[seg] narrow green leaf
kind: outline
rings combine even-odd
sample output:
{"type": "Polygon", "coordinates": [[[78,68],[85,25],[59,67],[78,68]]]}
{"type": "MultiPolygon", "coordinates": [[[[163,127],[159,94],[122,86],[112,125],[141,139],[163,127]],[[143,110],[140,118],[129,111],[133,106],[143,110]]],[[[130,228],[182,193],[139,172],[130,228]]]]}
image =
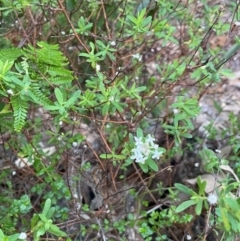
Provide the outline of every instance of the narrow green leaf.
{"type": "Polygon", "coordinates": [[[200,195],[204,194],[206,185],[208,183],[206,181],[202,181],[200,176],[197,177],[197,182],[199,189],[199,193],[200,195]]]}
{"type": "Polygon", "coordinates": [[[178,213],[181,212],[191,206],[196,204],[196,200],[189,200],[185,201],[179,205],[176,209],[177,214],[178,213]]]}
{"type": "Polygon", "coordinates": [[[229,184],[224,191],[225,195],[226,194],[237,188],[239,186],[239,182],[236,182],[229,184]]]}
{"type": "Polygon", "coordinates": [[[41,220],[45,223],[49,222],[48,221],[48,218],[47,220],[46,215],[42,214],[38,214],[41,220]]]}
{"type": "Polygon", "coordinates": [[[141,92],[145,90],[146,90],[146,86],[141,86],[136,88],[135,87],[134,92],[141,92]]]}
{"type": "Polygon", "coordinates": [[[74,8],[76,4],[76,0],[66,0],[66,7],[68,11],[73,11],[74,8]]]}
{"type": "Polygon", "coordinates": [[[157,163],[152,160],[152,159],[148,159],[146,162],[152,170],[156,171],[157,173],[158,169],[158,165],[156,164],[157,163]]]}
{"type": "Polygon", "coordinates": [[[195,211],[197,215],[200,215],[202,211],[203,201],[201,198],[200,201],[199,199],[195,208],[195,211]]]}
{"type": "Polygon", "coordinates": [[[141,128],[137,128],[137,137],[143,137],[143,132],[141,128]]]}
{"type": "Polygon", "coordinates": [[[123,108],[122,107],[119,103],[115,102],[112,102],[112,103],[116,109],[120,112],[123,112],[123,108]]]}
{"type": "Polygon", "coordinates": [[[230,227],[231,229],[228,219],[227,214],[227,210],[225,208],[221,208],[220,206],[220,211],[221,213],[224,226],[224,227],[226,231],[230,231],[230,227]]]}
{"type": "Polygon", "coordinates": [[[20,234],[18,233],[16,234],[11,235],[8,237],[8,241],[14,241],[18,240],[20,234]]]}
{"type": "Polygon", "coordinates": [[[48,231],[49,232],[59,237],[66,237],[67,236],[66,233],[60,230],[59,227],[53,224],[51,224],[48,231]]]}
{"type": "Polygon", "coordinates": [[[144,173],[147,173],[148,171],[148,165],[146,163],[144,164],[139,163],[139,165],[144,173]]]}
{"type": "Polygon", "coordinates": [[[45,214],[43,215],[47,216],[47,212],[48,213],[51,206],[51,199],[48,198],[45,202],[44,208],[42,214],[45,214]]]}
{"type": "Polygon", "coordinates": [[[62,92],[61,92],[59,88],[55,88],[54,93],[55,91],[55,95],[60,105],[62,105],[64,101],[62,92]]]}
{"type": "Polygon", "coordinates": [[[227,204],[228,207],[232,209],[230,210],[234,211],[232,212],[236,214],[240,209],[240,207],[237,201],[234,199],[230,197],[226,197],[222,200],[224,200],[225,204],[227,204]]]}
{"type": "Polygon", "coordinates": [[[5,235],[4,234],[2,230],[0,228],[0,240],[3,240],[5,235]]]}
{"type": "Polygon", "coordinates": [[[47,110],[57,110],[60,108],[58,106],[48,105],[49,106],[45,106],[43,107],[47,110]]]}
{"type": "Polygon", "coordinates": [[[68,101],[64,104],[66,106],[64,107],[69,107],[74,104],[80,95],[81,91],[80,90],[76,90],[78,91],[75,91],[68,101]]]}
{"type": "MultiPolygon", "coordinates": [[[[45,234],[46,230],[45,230],[44,226],[42,226],[37,230],[36,235],[38,238],[44,234],[45,234]]],[[[34,240],[35,240],[35,239],[34,238],[34,240]]]]}
{"type": "Polygon", "coordinates": [[[48,212],[46,216],[48,220],[49,219],[53,216],[53,215],[56,209],[55,207],[51,207],[48,212]]]}
{"type": "Polygon", "coordinates": [[[39,217],[38,214],[34,214],[31,220],[31,229],[32,229],[36,226],[38,221],[39,221],[39,217]]]}
{"type": "Polygon", "coordinates": [[[86,57],[88,58],[92,55],[85,53],[80,53],[79,56],[86,57]]]}
{"type": "Polygon", "coordinates": [[[184,185],[179,183],[175,183],[174,186],[180,191],[189,195],[191,195],[192,191],[191,189],[184,185]]]}
{"type": "Polygon", "coordinates": [[[123,156],[125,155],[110,154],[102,154],[101,153],[100,158],[107,159],[112,158],[122,160],[127,157],[123,156]]]}

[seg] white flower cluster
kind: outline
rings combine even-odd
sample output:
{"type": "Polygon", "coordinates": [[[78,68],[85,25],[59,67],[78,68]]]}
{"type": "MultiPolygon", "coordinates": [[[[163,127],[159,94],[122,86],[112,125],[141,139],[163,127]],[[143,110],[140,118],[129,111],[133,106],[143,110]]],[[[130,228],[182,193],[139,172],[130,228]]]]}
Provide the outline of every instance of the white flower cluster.
{"type": "Polygon", "coordinates": [[[147,137],[143,139],[142,137],[134,137],[135,143],[135,148],[133,149],[132,150],[133,155],[129,158],[134,159],[138,163],[144,164],[145,162],[149,157],[149,156],[153,159],[159,159],[163,152],[159,151],[159,146],[153,142],[156,140],[154,139],[149,133],[147,137]]]}

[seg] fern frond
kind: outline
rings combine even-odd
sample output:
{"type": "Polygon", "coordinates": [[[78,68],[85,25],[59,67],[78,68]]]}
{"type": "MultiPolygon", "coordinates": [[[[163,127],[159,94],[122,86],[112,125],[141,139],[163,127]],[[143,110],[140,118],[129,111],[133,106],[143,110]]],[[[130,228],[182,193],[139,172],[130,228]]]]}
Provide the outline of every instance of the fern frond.
{"type": "Polygon", "coordinates": [[[32,83],[31,86],[31,90],[38,102],[40,104],[44,106],[45,105],[50,105],[51,103],[51,102],[44,94],[41,90],[41,85],[40,85],[37,83],[32,83]]]}
{"type": "Polygon", "coordinates": [[[44,42],[40,42],[37,44],[39,47],[41,47],[36,49],[31,46],[28,46],[28,48],[25,48],[24,51],[25,55],[30,58],[36,60],[36,58],[38,62],[41,63],[41,62],[48,65],[59,66],[59,67],[62,66],[62,67],[68,64],[67,59],[62,53],[59,49],[58,45],[51,45],[44,42]]]}
{"type": "Polygon", "coordinates": [[[28,106],[27,102],[23,100],[18,96],[15,96],[11,98],[11,103],[14,113],[14,130],[17,130],[15,131],[19,132],[21,131],[23,127],[26,122],[27,112],[28,106]]]}
{"type": "Polygon", "coordinates": [[[18,48],[11,48],[9,49],[1,49],[0,52],[0,59],[3,63],[7,61],[7,59],[10,63],[10,61],[14,61],[23,54],[22,50],[18,48]]]}
{"type": "Polygon", "coordinates": [[[28,72],[29,68],[29,65],[27,61],[29,60],[27,58],[23,58],[23,62],[22,60],[21,65],[26,74],[29,75],[29,70],[28,72]]]}
{"type": "Polygon", "coordinates": [[[61,76],[56,76],[58,77],[54,77],[48,78],[49,82],[50,82],[56,85],[65,84],[70,83],[72,81],[73,77],[72,78],[61,76]]]}
{"type": "Polygon", "coordinates": [[[64,76],[68,77],[67,76],[71,78],[73,77],[72,74],[72,72],[70,70],[66,69],[65,69],[61,67],[60,68],[55,66],[50,66],[47,71],[51,76],[64,76]]]}

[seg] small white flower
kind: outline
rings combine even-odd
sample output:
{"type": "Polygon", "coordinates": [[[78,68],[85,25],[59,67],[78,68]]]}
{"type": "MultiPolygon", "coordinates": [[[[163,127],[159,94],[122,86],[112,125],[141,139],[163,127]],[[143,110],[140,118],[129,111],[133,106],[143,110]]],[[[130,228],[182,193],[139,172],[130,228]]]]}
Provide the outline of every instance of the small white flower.
{"type": "Polygon", "coordinates": [[[153,144],[152,147],[154,150],[158,150],[159,146],[157,144],[153,144]]]}
{"type": "Polygon", "coordinates": [[[157,150],[154,150],[152,154],[152,158],[155,159],[159,159],[160,157],[161,155],[162,157],[162,152],[157,150]]]}
{"type": "Polygon", "coordinates": [[[136,160],[137,164],[138,163],[144,164],[147,159],[146,155],[145,157],[142,155],[140,155],[136,160]]]}
{"type": "Polygon", "coordinates": [[[143,141],[142,142],[142,137],[137,138],[139,137],[134,137],[136,147],[137,146],[142,145],[143,141]]]}
{"type": "Polygon", "coordinates": [[[12,90],[13,89],[8,89],[7,92],[8,94],[13,95],[14,94],[12,90]]]}
{"type": "Polygon", "coordinates": [[[221,153],[221,150],[217,149],[214,151],[217,153],[221,153]]]}
{"type": "Polygon", "coordinates": [[[186,237],[187,240],[191,240],[192,239],[191,235],[187,234],[186,237]]]}
{"type": "Polygon", "coordinates": [[[61,121],[59,121],[59,126],[62,126],[63,122],[61,121]]]}
{"type": "Polygon", "coordinates": [[[210,205],[216,205],[218,201],[218,198],[216,194],[212,193],[208,195],[207,200],[208,201],[210,205]]]}
{"type": "Polygon", "coordinates": [[[143,143],[136,147],[141,151],[141,152],[143,155],[148,157],[151,151],[151,149],[150,145],[146,142],[143,143]]]}
{"type": "Polygon", "coordinates": [[[18,238],[21,239],[26,239],[27,238],[27,234],[24,232],[20,233],[20,234],[18,238]]]}
{"type": "Polygon", "coordinates": [[[74,147],[75,147],[79,144],[77,142],[73,142],[72,145],[74,147]]]}
{"type": "Polygon", "coordinates": [[[141,56],[138,52],[137,54],[133,54],[132,57],[137,59],[139,61],[143,60],[142,59],[142,54],[141,56]]]}
{"type": "Polygon", "coordinates": [[[132,149],[133,155],[129,158],[133,159],[136,159],[141,158],[142,154],[139,149],[133,148],[135,149],[132,149]]]}
{"type": "Polygon", "coordinates": [[[129,158],[132,159],[136,159],[134,160],[138,163],[140,163],[144,164],[146,159],[147,159],[146,155],[144,158],[144,156],[139,149],[134,148],[133,151],[132,149],[133,155],[129,158]]]}
{"type": "Polygon", "coordinates": [[[173,109],[173,113],[176,114],[180,111],[177,109],[173,109]]]}
{"type": "Polygon", "coordinates": [[[67,33],[65,31],[61,31],[61,34],[64,35],[67,33]]]}
{"type": "Polygon", "coordinates": [[[115,41],[111,41],[110,44],[111,46],[115,46],[116,44],[116,42],[115,41]]]}
{"type": "Polygon", "coordinates": [[[101,68],[101,66],[97,64],[96,67],[96,71],[99,72],[101,68]]]}
{"type": "Polygon", "coordinates": [[[155,138],[154,138],[149,134],[148,133],[146,140],[146,142],[152,146],[156,145],[154,144],[155,138]]]}

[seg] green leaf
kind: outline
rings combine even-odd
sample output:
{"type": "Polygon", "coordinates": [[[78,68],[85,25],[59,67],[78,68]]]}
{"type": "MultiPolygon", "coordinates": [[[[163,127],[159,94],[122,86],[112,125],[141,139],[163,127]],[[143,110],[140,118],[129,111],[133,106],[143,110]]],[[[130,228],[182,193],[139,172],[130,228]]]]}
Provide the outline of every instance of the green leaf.
{"type": "Polygon", "coordinates": [[[42,226],[37,230],[36,235],[38,237],[43,236],[41,235],[45,234],[46,231],[44,226],[42,226]]]}
{"type": "Polygon", "coordinates": [[[120,112],[123,112],[123,108],[122,107],[119,103],[115,102],[112,102],[113,106],[120,112]]]}
{"type": "Polygon", "coordinates": [[[144,164],[139,163],[139,165],[144,173],[147,173],[148,171],[148,166],[145,162],[144,164]]]}
{"type": "Polygon", "coordinates": [[[76,4],[76,0],[66,0],[66,7],[68,11],[73,11],[76,4]]]}
{"type": "Polygon", "coordinates": [[[60,105],[62,105],[64,101],[62,92],[61,92],[59,88],[55,88],[54,93],[55,91],[55,95],[60,105]]]}
{"type": "Polygon", "coordinates": [[[48,220],[45,214],[41,213],[43,214],[38,214],[41,220],[45,223],[49,222],[48,221],[48,220]]]}
{"type": "Polygon", "coordinates": [[[199,189],[199,195],[203,195],[205,192],[205,190],[207,182],[206,181],[202,181],[200,176],[197,177],[197,182],[199,189]]]}
{"type": "Polygon", "coordinates": [[[31,229],[32,229],[36,226],[38,221],[39,221],[39,217],[38,214],[34,213],[33,217],[31,219],[31,229]]]}
{"type": "Polygon", "coordinates": [[[55,106],[51,105],[53,106],[45,106],[43,107],[47,110],[59,110],[60,107],[59,106],[55,106]]]}
{"type": "Polygon", "coordinates": [[[46,217],[48,212],[49,212],[51,205],[51,199],[48,198],[45,202],[44,207],[42,213],[42,215],[43,213],[46,217]]]}
{"type": "Polygon", "coordinates": [[[81,93],[80,89],[79,91],[78,89],[77,92],[76,90],[67,102],[66,101],[64,105],[65,107],[69,107],[74,104],[79,97],[81,93]]]}
{"type": "Polygon", "coordinates": [[[137,137],[143,137],[143,132],[141,128],[137,128],[137,132],[136,130],[137,134],[137,137]]]}
{"type": "Polygon", "coordinates": [[[157,163],[152,160],[152,159],[148,159],[146,162],[152,170],[156,171],[157,173],[158,169],[158,165],[156,164],[157,163]]]}
{"type": "Polygon", "coordinates": [[[59,227],[53,224],[51,225],[50,226],[48,232],[49,232],[59,237],[66,237],[67,236],[66,233],[60,230],[59,227]]]}
{"type": "Polygon", "coordinates": [[[0,228],[0,240],[3,240],[5,236],[2,230],[0,228]]]}
{"type": "Polygon", "coordinates": [[[222,200],[224,200],[225,206],[226,204],[233,213],[233,215],[239,216],[238,215],[240,211],[240,207],[237,201],[236,200],[236,199],[230,197],[226,197],[222,200]]]}
{"type": "Polygon", "coordinates": [[[227,189],[223,190],[224,192],[224,194],[226,194],[237,188],[239,186],[239,182],[234,182],[230,184],[225,188],[227,189]]]}
{"type": "Polygon", "coordinates": [[[27,101],[23,100],[22,100],[20,96],[15,96],[11,98],[11,103],[13,108],[14,114],[14,129],[19,132],[21,131],[26,121],[28,105],[27,101]]]}
{"type": "Polygon", "coordinates": [[[174,186],[180,191],[189,195],[193,194],[192,193],[192,190],[186,186],[182,184],[178,183],[175,183],[174,186]]]}
{"type": "Polygon", "coordinates": [[[101,153],[100,158],[104,159],[108,159],[112,158],[122,160],[126,158],[126,156],[124,155],[110,154],[106,154],[108,153],[104,154],[106,153],[102,154],[101,153]]]}
{"type": "Polygon", "coordinates": [[[195,208],[195,211],[197,215],[200,215],[202,211],[203,201],[202,199],[199,199],[195,208]]]}
{"type": "Polygon", "coordinates": [[[20,234],[18,233],[16,234],[11,235],[8,237],[8,241],[14,241],[18,240],[20,234]]]}
{"type": "Polygon", "coordinates": [[[191,206],[196,204],[196,200],[188,200],[186,201],[185,201],[178,206],[175,211],[178,213],[181,212],[191,206]]]}
{"type": "Polygon", "coordinates": [[[228,219],[227,214],[227,210],[224,208],[220,207],[220,210],[224,226],[224,227],[226,231],[230,231],[230,227],[231,229],[228,219]]]}
{"type": "Polygon", "coordinates": [[[49,219],[53,216],[53,215],[56,209],[55,207],[51,207],[48,212],[46,216],[48,220],[49,219]]]}

